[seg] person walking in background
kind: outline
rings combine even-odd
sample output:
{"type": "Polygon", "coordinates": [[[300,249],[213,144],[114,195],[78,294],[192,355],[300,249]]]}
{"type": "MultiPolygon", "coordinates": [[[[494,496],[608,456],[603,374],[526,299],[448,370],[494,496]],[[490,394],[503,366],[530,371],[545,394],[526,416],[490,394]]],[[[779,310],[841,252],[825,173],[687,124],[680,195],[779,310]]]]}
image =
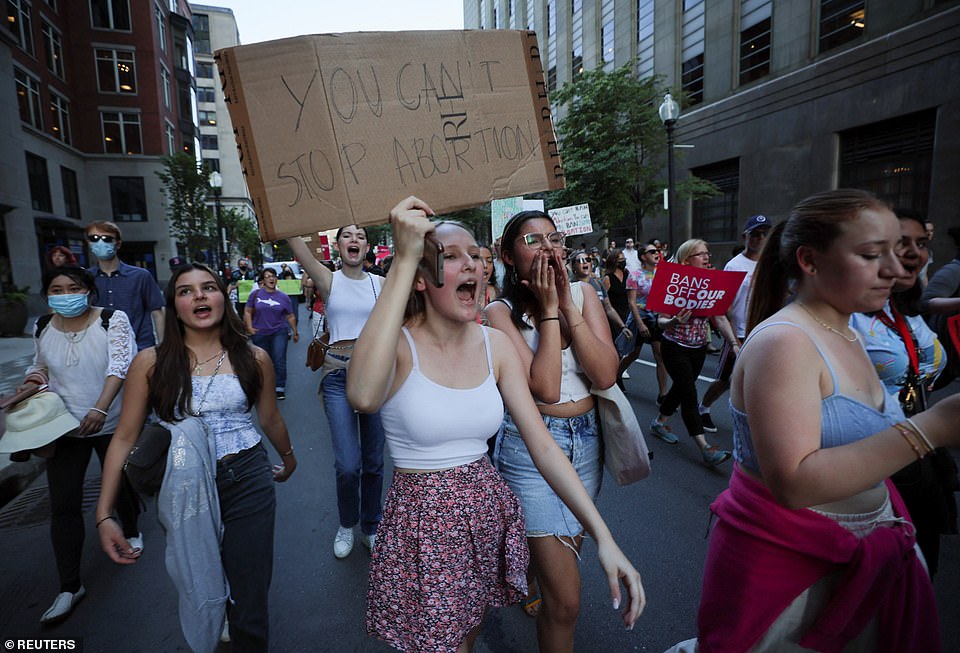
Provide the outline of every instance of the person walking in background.
{"type": "MultiPolygon", "coordinates": [[[[741,236],[746,247],[725,265],[724,271],[742,272],[746,273],[734,299],[726,315],[733,329],[738,342],[741,343],[746,334],[746,322],[751,282],[756,264],[772,225],[767,217],[762,215],[755,215],[747,220],[741,236]]],[[[736,357],[729,342],[725,340],[717,366],[717,378],[708,388],[698,408],[704,430],[712,433],[718,431],[710,413],[710,406],[729,389],[729,379],[733,369],[736,357]]]]}
{"type": "Polygon", "coordinates": [[[579,251],[573,253],[571,257],[570,264],[573,281],[589,284],[595,290],[603,308],[606,316],[611,323],[616,323],[620,318],[610,303],[606,296],[605,290],[599,279],[594,276],[592,268],[593,263],[591,258],[584,252],[579,251]]]}
{"type": "Polygon", "coordinates": [[[119,259],[118,254],[123,242],[120,228],[111,221],[95,221],[86,226],[86,236],[92,253],[98,260],[98,264],[89,270],[94,276],[99,293],[98,306],[122,311],[127,315],[135,333],[137,345],[140,350],[153,346],[162,340],[164,323],[163,310],[164,304],[162,291],[153,276],[145,269],[126,264],[119,259]]]}
{"type": "Polygon", "coordinates": [[[253,344],[265,350],[270,357],[275,370],[276,398],[282,401],[286,396],[286,384],[287,372],[286,359],[288,340],[292,336],[295,344],[299,339],[296,310],[289,296],[277,289],[278,278],[273,268],[264,268],[258,280],[259,287],[250,294],[244,308],[244,322],[253,344]]]}
{"type": "MultiPolygon", "coordinates": [[[[890,301],[879,311],[852,314],[850,324],[859,334],[880,378],[888,392],[897,396],[905,416],[911,417],[927,408],[927,391],[946,364],[943,346],[919,313],[919,301],[923,290],[919,277],[927,258],[927,242],[923,219],[914,212],[897,209],[896,213],[900,227],[900,240],[895,251],[905,274],[895,280],[890,301]]],[[[916,529],[917,540],[932,579],[938,569],[941,534],[957,534],[957,508],[954,492],[958,490],[957,468],[950,453],[938,448],[933,454],[911,463],[891,477],[902,497],[916,529]]]]}
{"type": "Polygon", "coordinates": [[[101,548],[115,564],[134,564],[141,555],[125,543],[112,516],[125,461],[149,414],[152,410],[172,433],[166,471],[157,500],[158,517],[166,532],[166,566],[179,593],[181,629],[193,651],[213,651],[221,636],[225,611],[229,618],[229,635],[233,651],[267,651],[269,646],[269,589],[273,570],[276,499],[274,483],[286,481],[298,466],[274,392],[273,367],[265,351],[249,343],[239,316],[229,308],[226,283],[211,268],[195,262],[176,269],[165,290],[167,338],[158,346],[139,353],[130,368],[120,421],[105,460],[96,517],[101,548]],[[252,421],[255,407],[259,426],[280,456],[281,464],[271,467],[261,436],[252,421]]]}
{"type": "MultiPolygon", "coordinates": [[[[653,420],[650,429],[652,434],[668,444],[676,444],[680,441],[667,425],[668,420],[679,407],[683,421],[689,435],[699,447],[704,466],[715,467],[730,458],[731,453],[709,444],[705,438],[703,424],[698,408],[696,382],[704,363],[708,345],[707,324],[712,320],[735,354],[739,349],[739,344],[725,316],[703,317],[693,317],[691,309],[683,308],[674,316],[659,315],[658,320],[662,333],[661,349],[665,366],[671,380],[671,385],[661,404],[658,417],[653,420]]],[[[707,243],[700,239],[689,239],[677,249],[676,263],[699,268],[710,268],[710,253],[707,243]]]]}
{"type": "Polygon", "coordinates": [[[354,548],[354,527],[360,523],[362,542],[369,550],[373,549],[381,514],[384,434],[379,413],[357,413],[349,404],[346,394],[348,367],[355,343],[380,294],[384,278],[364,271],[363,266],[369,246],[365,228],[349,224],[337,230],[335,242],[343,268],[333,273],[315,257],[301,238],[294,238],[287,241],[306,272],[313,278],[317,291],[324,303],[330,345],[321,373],[320,390],[331,433],[336,479],[339,526],[333,544],[334,557],[346,558],[354,548]]]}
{"type": "Polygon", "coordinates": [[[614,341],[622,358],[618,366],[617,383],[623,389],[623,376],[631,364],[637,359],[644,343],[650,343],[655,361],[658,390],[657,404],[661,403],[668,390],[669,376],[663,363],[660,341],[660,330],[655,313],[646,310],[646,302],[660,258],[660,250],[649,244],[644,246],[640,254],[641,268],[629,274],[626,283],[628,305],[630,309],[626,325],[631,337],[621,335],[614,341]]]}
{"type": "Polygon", "coordinates": [[[947,365],[935,383],[933,389],[941,389],[960,376],[960,353],[949,334],[948,321],[951,317],[960,314],[960,226],[950,228],[947,233],[953,239],[956,249],[955,257],[938,269],[925,287],[921,298],[920,307],[929,325],[935,330],[947,352],[947,365]]]}
{"type": "Polygon", "coordinates": [[[481,260],[483,266],[485,282],[485,292],[481,304],[481,309],[491,301],[499,296],[500,292],[496,277],[495,262],[493,251],[490,247],[483,246],[480,250],[481,260]]]}
{"type": "Polygon", "coordinates": [[[882,311],[895,281],[905,273],[895,253],[901,229],[886,204],[863,190],[842,189],[817,194],[797,203],[786,220],[772,229],[755,271],[747,328],[748,336],[732,376],[730,393],[736,463],[728,489],[710,506],[717,520],[711,533],[698,618],[700,652],[732,651],[839,650],[850,651],[940,651],[940,628],[932,585],[917,549],[911,520],[889,476],[913,461],[927,456],[935,447],[960,445],[960,395],[952,395],[908,420],[881,383],[859,337],[848,327],[852,313],[882,311]]]}
{"type": "MultiPolygon", "coordinates": [[[[591,501],[597,499],[602,479],[602,452],[596,407],[590,387],[608,388],[614,384],[618,357],[612,343],[607,319],[593,289],[584,283],[569,283],[564,265],[565,239],[547,213],[525,210],[512,217],[503,231],[502,252],[507,274],[501,298],[487,306],[488,324],[505,333],[516,349],[520,364],[516,373],[521,374],[537,404],[543,424],[576,471],[591,501]]],[[[523,434],[529,424],[526,415],[507,410],[495,453],[497,468],[523,504],[533,572],[537,579],[543,604],[537,615],[538,640],[542,651],[572,650],[575,628],[580,608],[579,556],[585,528],[539,472],[523,434]]],[[[615,261],[620,253],[614,252],[607,260],[615,261]]],[[[531,585],[529,596],[535,599],[536,591],[531,585]]]]}
{"type": "MultiPolygon", "coordinates": [[[[50,532],[60,580],[60,593],[41,617],[41,624],[51,624],[66,618],[86,593],[81,577],[81,558],[85,533],[83,510],[84,479],[92,452],[96,454],[102,466],[120,415],[123,382],[137,350],[134,332],[124,312],[93,307],[98,289],[91,274],[79,266],[64,265],[44,272],[43,293],[52,312],[39,318],[35,328],[35,357],[19,389],[45,384],[61,397],[67,409],[80,423],[79,428],[55,440],[55,452],[46,465],[51,515],[50,532]]],[[[139,500],[127,485],[116,494],[123,543],[137,555],[143,548],[143,540],[138,528],[139,500]]]]}
{"type": "Polygon", "coordinates": [[[624,258],[626,262],[626,269],[628,274],[640,269],[641,265],[640,256],[638,251],[635,247],[633,238],[627,238],[625,241],[625,246],[623,250],[624,258]]]}
{"type": "Polygon", "coordinates": [[[627,274],[626,269],[626,262],[623,252],[613,249],[607,256],[605,262],[605,273],[602,281],[605,296],[616,313],[616,319],[612,319],[608,322],[613,340],[622,333],[626,337],[630,337],[629,331],[626,326],[626,321],[630,311],[627,299],[625,283],[627,274]]]}
{"type": "Polygon", "coordinates": [[[48,250],[46,260],[46,269],[57,268],[66,265],[73,266],[77,266],[78,262],[75,256],[69,248],[60,245],[56,245],[48,250]]]}

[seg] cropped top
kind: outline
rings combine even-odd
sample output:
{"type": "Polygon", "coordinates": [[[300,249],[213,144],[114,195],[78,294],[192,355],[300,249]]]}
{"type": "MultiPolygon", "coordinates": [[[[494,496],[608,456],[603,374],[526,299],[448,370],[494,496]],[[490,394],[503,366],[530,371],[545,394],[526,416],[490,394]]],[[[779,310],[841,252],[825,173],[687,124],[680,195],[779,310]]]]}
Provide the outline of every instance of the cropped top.
{"type": "Polygon", "coordinates": [[[412,369],[396,393],[381,406],[380,415],[390,453],[396,467],[423,470],[440,470],[471,463],[477,460],[487,452],[487,440],[498,432],[504,413],[502,400],[493,371],[493,363],[488,328],[482,326],[489,372],[485,380],[474,388],[465,389],[445,387],[427,378],[420,370],[418,356],[414,340],[405,326],[402,331],[411,349],[412,369]]]}
{"type": "MultiPolygon", "coordinates": [[[[754,330],[744,344],[745,348],[753,336],[767,327],[785,325],[798,328],[808,335],[825,363],[831,376],[834,391],[821,401],[821,448],[831,448],[859,441],[891,426],[905,418],[898,401],[885,391],[883,411],[850,397],[839,393],[837,377],[833,366],[815,338],[803,326],[789,322],[772,322],[754,330]]],[[[733,457],[744,468],[757,475],[762,475],[752,440],[747,413],[736,408],[731,401],[730,408],[733,425],[733,457]]]]}
{"type": "Polygon", "coordinates": [[[341,269],[333,274],[330,290],[325,307],[328,327],[330,334],[330,343],[356,339],[359,335],[370,314],[379,295],[382,278],[368,273],[362,279],[352,279],[346,276],[341,269]]]}
{"type": "Polygon", "coordinates": [[[232,374],[219,374],[212,376],[192,376],[192,410],[199,413],[215,439],[216,455],[218,460],[229,454],[234,454],[249,448],[260,442],[261,438],[253,423],[253,412],[248,410],[246,396],[237,376],[232,374]]]}

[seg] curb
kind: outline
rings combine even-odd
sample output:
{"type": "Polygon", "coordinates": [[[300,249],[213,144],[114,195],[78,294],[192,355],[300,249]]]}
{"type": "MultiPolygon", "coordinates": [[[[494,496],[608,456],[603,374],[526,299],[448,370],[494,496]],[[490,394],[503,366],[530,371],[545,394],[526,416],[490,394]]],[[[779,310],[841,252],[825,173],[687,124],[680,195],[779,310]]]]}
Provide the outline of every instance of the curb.
{"type": "Polygon", "coordinates": [[[13,500],[39,476],[46,470],[46,463],[44,459],[33,456],[26,462],[13,462],[0,469],[0,511],[13,500]]]}

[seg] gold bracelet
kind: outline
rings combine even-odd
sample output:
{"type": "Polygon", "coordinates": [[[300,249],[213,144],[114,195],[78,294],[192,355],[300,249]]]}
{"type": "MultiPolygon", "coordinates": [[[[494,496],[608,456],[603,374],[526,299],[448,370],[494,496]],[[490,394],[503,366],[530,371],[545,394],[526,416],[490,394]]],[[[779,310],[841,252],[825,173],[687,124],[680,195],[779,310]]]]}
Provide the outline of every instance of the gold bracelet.
{"type": "Polygon", "coordinates": [[[924,454],[911,436],[911,432],[906,428],[903,427],[902,423],[899,423],[893,426],[914,451],[917,456],[918,460],[922,460],[924,454]]]}
{"type": "Polygon", "coordinates": [[[281,458],[289,456],[293,454],[294,452],[293,448],[291,447],[288,451],[284,452],[280,452],[279,454],[281,458]]]}
{"type": "Polygon", "coordinates": [[[98,529],[100,525],[104,522],[108,520],[112,520],[115,518],[111,515],[109,515],[105,517],[96,522],[95,528],[97,528],[98,529]]]}
{"type": "Polygon", "coordinates": [[[927,449],[929,453],[933,453],[935,448],[925,433],[910,417],[906,417],[905,421],[920,438],[927,449]]]}

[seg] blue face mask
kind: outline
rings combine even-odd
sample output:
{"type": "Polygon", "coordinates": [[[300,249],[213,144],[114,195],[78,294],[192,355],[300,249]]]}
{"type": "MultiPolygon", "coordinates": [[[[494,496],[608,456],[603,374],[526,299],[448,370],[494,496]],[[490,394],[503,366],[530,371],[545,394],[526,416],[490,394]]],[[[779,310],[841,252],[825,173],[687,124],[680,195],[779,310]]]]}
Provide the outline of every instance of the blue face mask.
{"type": "Polygon", "coordinates": [[[90,248],[93,254],[100,260],[111,259],[116,255],[116,243],[109,243],[102,241],[98,241],[90,244],[90,248]]]}
{"type": "Polygon", "coordinates": [[[88,306],[88,294],[75,294],[53,295],[48,296],[48,306],[54,311],[64,317],[70,318],[79,316],[87,310],[88,306]]]}

